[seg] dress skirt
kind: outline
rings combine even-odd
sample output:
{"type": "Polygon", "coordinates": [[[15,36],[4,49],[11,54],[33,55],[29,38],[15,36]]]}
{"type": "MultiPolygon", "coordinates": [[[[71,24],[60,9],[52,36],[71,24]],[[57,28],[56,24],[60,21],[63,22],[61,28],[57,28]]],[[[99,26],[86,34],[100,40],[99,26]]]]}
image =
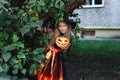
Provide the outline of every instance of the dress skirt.
{"type": "Polygon", "coordinates": [[[45,55],[47,59],[46,65],[43,67],[42,67],[40,71],[36,71],[35,69],[34,73],[37,77],[37,80],[63,80],[63,74],[62,59],[61,50],[59,49],[53,48],[55,47],[50,46],[50,49],[45,55]]]}

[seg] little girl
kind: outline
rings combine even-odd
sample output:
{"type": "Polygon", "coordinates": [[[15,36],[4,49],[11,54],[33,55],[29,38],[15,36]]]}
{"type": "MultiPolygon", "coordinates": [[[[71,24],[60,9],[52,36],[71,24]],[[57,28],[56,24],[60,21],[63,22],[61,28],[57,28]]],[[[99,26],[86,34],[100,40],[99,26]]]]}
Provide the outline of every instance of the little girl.
{"type": "Polygon", "coordinates": [[[60,36],[63,36],[68,38],[71,39],[71,27],[69,23],[65,21],[60,21],[58,22],[53,35],[51,40],[50,41],[48,45],[48,49],[46,49],[44,53],[47,60],[46,65],[41,67],[41,70],[40,71],[36,71],[35,69],[34,73],[37,77],[37,80],[63,80],[63,72],[62,61],[62,57],[61,53],[65,51],[67,51],[68,47],[69,49],[70,43],[66,46],[62,48],[58,47],[55,42],[56,38],[60,36]]]}

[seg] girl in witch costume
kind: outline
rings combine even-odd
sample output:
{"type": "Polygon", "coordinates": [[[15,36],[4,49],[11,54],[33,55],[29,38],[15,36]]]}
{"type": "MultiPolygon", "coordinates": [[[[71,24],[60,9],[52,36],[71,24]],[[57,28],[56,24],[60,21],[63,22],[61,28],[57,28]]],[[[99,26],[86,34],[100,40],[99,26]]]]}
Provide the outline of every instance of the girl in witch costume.
{"type": "Polygon", "coordinates": [[[68,49],[70,45],[71,33],[71,26],[68,22],[64,21],[59,21],[56,26],[55,31],[54,29],[54,33],[51,40],[50,41],[48,45],[48,48],[43,52],[47,60],[46,64],[45,66],[41,64],[40,63],[41,70],[39,71],[35,70],[34,73],[37,77],[37,80],[64,80],[63,77],[63,72],[62,61],[62,57],[61,53],[67,51],[67,49],[68,49]]]}

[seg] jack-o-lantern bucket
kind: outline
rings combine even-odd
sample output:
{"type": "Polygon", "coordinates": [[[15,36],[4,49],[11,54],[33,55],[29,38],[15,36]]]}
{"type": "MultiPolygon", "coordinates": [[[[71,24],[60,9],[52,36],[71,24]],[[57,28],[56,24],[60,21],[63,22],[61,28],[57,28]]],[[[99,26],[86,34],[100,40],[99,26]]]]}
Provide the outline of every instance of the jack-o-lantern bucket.
{"type": "Polygon", "coordinates": [[[70,39],[63,36],[59,36],[61,37],[57,37],[55,43],[56,41],[56,45],[61,48],[63,48],[69,45],[70,41],[70,39]]]}

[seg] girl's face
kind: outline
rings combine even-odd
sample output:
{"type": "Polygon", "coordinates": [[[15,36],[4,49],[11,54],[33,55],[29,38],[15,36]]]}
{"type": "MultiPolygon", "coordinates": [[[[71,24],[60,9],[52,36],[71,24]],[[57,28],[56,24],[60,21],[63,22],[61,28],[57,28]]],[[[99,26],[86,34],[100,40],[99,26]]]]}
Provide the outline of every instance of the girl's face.
{"type": "Polygon", "coordinates": [[[63,34],[67,33],[68,29],[68,24],[67,24],[64,22],[59,22],[58,27],[59,31],[63,34]]]}

